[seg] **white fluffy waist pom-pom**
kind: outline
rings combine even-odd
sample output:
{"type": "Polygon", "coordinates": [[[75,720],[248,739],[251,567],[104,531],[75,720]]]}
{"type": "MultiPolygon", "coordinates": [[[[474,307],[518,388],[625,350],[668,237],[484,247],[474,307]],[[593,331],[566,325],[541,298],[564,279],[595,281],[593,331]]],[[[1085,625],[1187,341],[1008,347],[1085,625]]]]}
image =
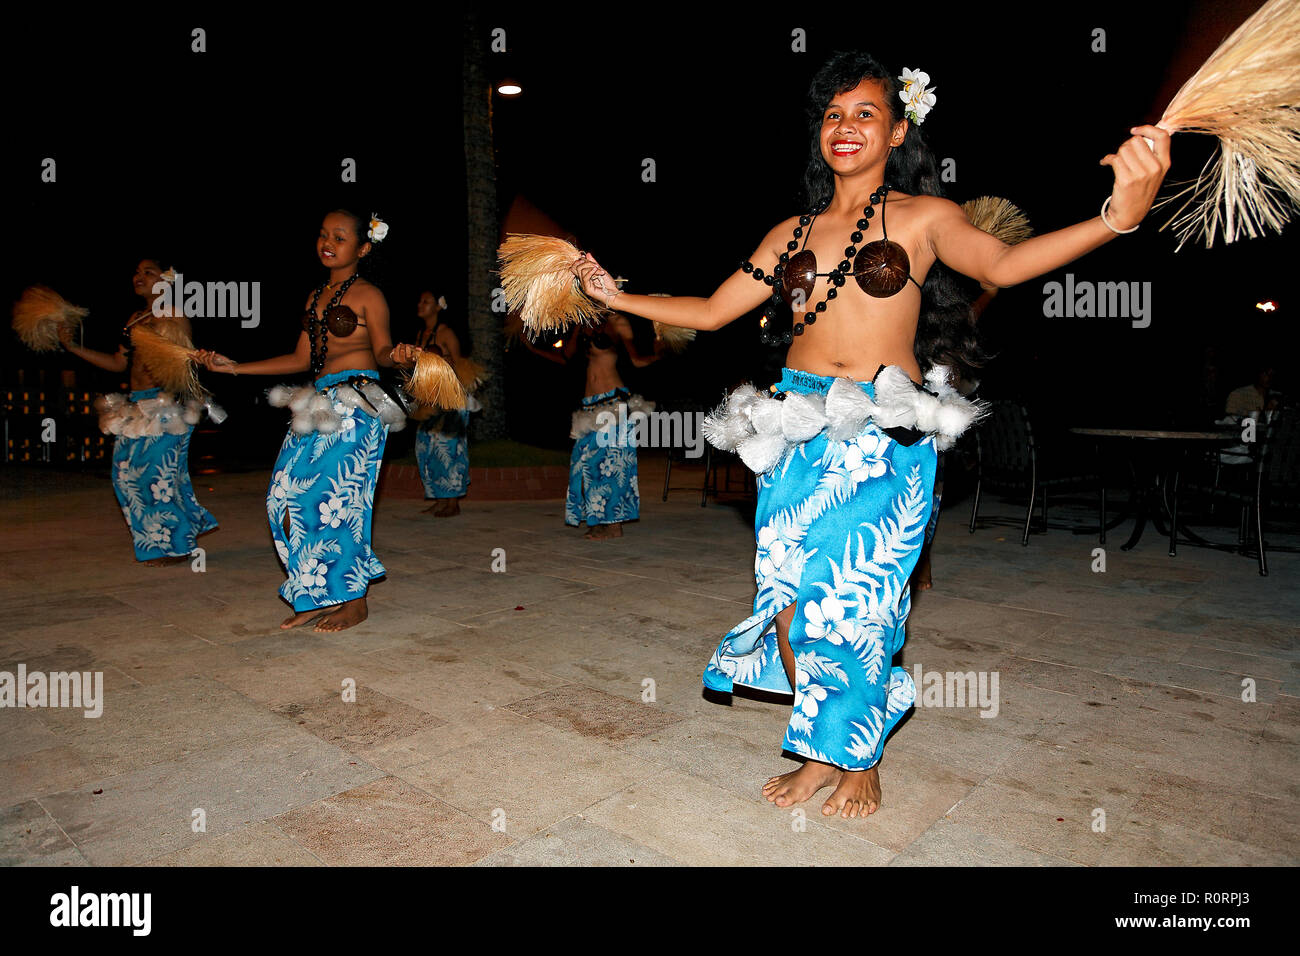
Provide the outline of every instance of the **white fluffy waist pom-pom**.
{"type": "Polygon", "coordinates": [[[267,394],[268,402],[272,407],[287,407],[295,390],[291,387],[286,385],[277,385],[268,390],[267,394]]]}
{"type": "Polygon", "coordinates": [[[303,435],[309,434],[314,430],[314,426],[311,413],[304,410],[294,412],[291,422],[291,428],[296,434],[303,435]]]}
{"type": "Polygon", "coordinates": [[[310,403],[317,394],[314,388],[309,386],[305,386],[294,391],[289,397],[288,406],[293,412],[297,413],[309,410],[310,403]]]}
{"type": "Polygon", "coordinates": [[[191,426],[198,424],[202,416],[202,406],[197,403],[187,403],[182,412],[181,417],[184,423],[191,426]]]}
{"type": "Polygon", "coordinates": [[[747,414],[741,411],[727,411],[725,406],[705,417],[702,426],[702,431],[706,440],[717,449],[730,452],[735,450],[739,443],[754,435],[754,430],[747,414]]]}
{"type": "Polygon", "coordinates": [[[985,406],[965,400],[951,400],[943,403],[937,415],[934,431],[947,438],[955,439],[963,433],[985,413],[985,406]]]}
{"type": "Polygon", "coordinates": [[[782,415],[781,402],[769,397],[760,400],[750,406],[748,412],[750,420],[757,434],[761,436],[782,435],[781,422],[782,415]]]}
{"type": "Polygon", "coordinates": [[[825,408],[828,421],[827,438],[833,441],[846,441],[859,434],[870,417],[877,412],[877,405],[858,385],[848,378],[836,378],[825,395],[825,408]]]}
{"type": "Polygon", "coordinates": [[[927,434],[937,432],[939,419],[942,408],[942,401],[927,392],[918,392],[918,399],[916,403],[915,428],[927,434]]]}
{"type": "Polygon", "coordinates": [[[731,392],[724,404],[725,408],[734,413],[745,413],[763,397],[757,388],[751,384],[746,383],[739,386],[731,392]]]}
{"type": "Polygon", "coordinates": [[[736,452],[747,467],[757,474],[763,474],[774,468],[784,456],[789,446],[784,436],[779,433],[773,434],[758,434],[744,441],[736,448],[736,452]]]}
{"type": "Polygon", "coordinates": [[[811,394],[788,392],[784,400],[779,403],[781,414],[781,430],[786,439],[793,442],[807,441],[820,433],[827,424],[824,396],[815,393],[811,394]]]}
{"type": "Polygon", "coordinates": [[[339,430],[341,423],[340,417],[334,410],[332,405],[327,404],[325,408],[313,408],[310,413],[310,419],[313,431],[322,434],[331,434],[339,430]]]}
{"type": "Polygon", "coordinates": [[[945,365],[934,365],[925,373],[924,380],[926,388],[941,398],[945,398],[956,393],[951,383],[951,377],[952,369],[945,365]]]}
{"type": "Polygon", "coordinates": [[[889,366],[880,372],[875,381],[875,400],[879,410],[875,416],[876,423],[880,428],[911,427],[915,425],[919,398],[924,397],[904,370],[897,366],[889,366]]]}
{"type": "Polygon", "coordinates": [[[363,398],[355,389],[348,385],[340,385],[335,390],[335,399],[349,408],[355,408],[360,407],[363,403],[363,398]]]}

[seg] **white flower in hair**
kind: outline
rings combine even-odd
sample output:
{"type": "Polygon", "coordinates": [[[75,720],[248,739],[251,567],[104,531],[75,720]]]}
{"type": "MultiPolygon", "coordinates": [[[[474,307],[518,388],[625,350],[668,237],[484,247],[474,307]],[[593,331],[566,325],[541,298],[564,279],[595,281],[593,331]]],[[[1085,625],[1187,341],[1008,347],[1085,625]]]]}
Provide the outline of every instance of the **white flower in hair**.
{"type": "Polygon", "coordinates": [[[935,91],[927,88],[930,78],[927,72],[904,68],[902,73],[897,79],[903,82],[904,86],[899,95],[906,106],[905,114],[909,120],[919,125],[923,123],[929,111],[936,103],[935,91]]]}
{"type": "Polygon", "coordinates": [[[383,221],[379,218],[377,213],[372,213],[369,225],[369,229],[367,235],[369,239],[375,242],[381,242],[387,235],[389,228],[388,224],[383,221]]]}
{"type": "Polygon", "coordinates": [[[161,281],[169,283],[175,283],[177,275],[175,268],[172,267],[161,273],[160,276],[161,281]]]}

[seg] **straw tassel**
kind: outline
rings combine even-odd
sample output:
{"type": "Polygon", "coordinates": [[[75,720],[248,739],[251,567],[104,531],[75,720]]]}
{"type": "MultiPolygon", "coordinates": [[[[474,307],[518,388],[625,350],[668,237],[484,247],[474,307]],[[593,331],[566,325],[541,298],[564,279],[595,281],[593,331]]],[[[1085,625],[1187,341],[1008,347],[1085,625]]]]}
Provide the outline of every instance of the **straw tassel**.
{"type": "Polygon", "coordinates": [[[1022,211],[1007,199],[991,196],[982,196],[963,203],[961,208],[972,225],[1011,246],[1024,241],[1034,235],[1028,219],[1022,211]]]}
{"type": "Polygon", "coordinates": [[[153,328],[148,328],[141,324],[134,325],[130,331],[132,345],[136,356],[163,389],[183,395],[197,395],[202,390],[196,372],[195,349],[175,322],[162,322],[153,328]]]}
{"type": "Polygon", "coordinates": [[[445,359],[433,352],[421,351],[404,387],[408,394],[418,403],[448,409],[460,410],[466,408],[466,397],[465,390],[457,376],[456,370],[445,359]]]}
{"type": "Polygon", "coordinates": [[[581,256],[579,251],[571,243],[559,238],[527,234],[511,234],[499,248],[500,274],[507,305],[511,311],[517,311],[530,338],[534,338],[541,332],[551,330],[563,331],[572,325],[594,323],[606,311],[584,293],[572,269],[581,256]]]}
{"type": "Polygon", "coordinates": [[[67,324],[75,328],[89,314],[89,310],[70,304],[52,289],[41,285],[34,285],[25,290],[12,307],[12,327],[24,344],[34,351],[43,352],[58,350],[61,346],[58,334],[60,324],[67,324]]]}
{"type": "Polygon", "coordinates": [[[1183,198],[1183,202],[1162,229],[1172,226],[1179,236],[1179,248],[1189,240],[1203,240],[1208,249],[1220,234],[1226,243],[1282,230],[1300,204],[1300,4],[1293,0],[1270,0],[1233,32],[1176,94],[1157,125],[1170,132],[1196,132],[1218,136],[1220,147],[1193,182],[1158,204],[1163,206],[1183,198]]]}

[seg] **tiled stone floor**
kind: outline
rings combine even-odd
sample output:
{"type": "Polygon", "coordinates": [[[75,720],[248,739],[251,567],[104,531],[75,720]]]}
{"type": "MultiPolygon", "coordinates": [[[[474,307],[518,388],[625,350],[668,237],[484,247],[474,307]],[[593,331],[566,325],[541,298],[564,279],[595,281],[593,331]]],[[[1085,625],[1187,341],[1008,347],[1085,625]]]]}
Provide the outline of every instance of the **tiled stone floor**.
{"type": "Polygon", "coordinates": [[[195,483],[223,527],[202,540],[207,570],[138,568],[106,481],[1,473],[0,671],[102,670],[106,687],[102,718],[56,709],[0,709],[0,863],[7,865],[800,864],[1294,864],[1300,856],[1297,754],[1300,749],[1300,558],[1277,553],[1267,579],[1244,557],[1186,547],[1172,560],[1153,532],[1129,555],[1112,539],[1105,574],[1091,572],[1093,539],[1056,530],[1022,548],[1013,529],[993,526],[968,535],[965,506],[941,521],[934,556],[936,588],[917,598],[902,662],[909,670],[997,672],[998,715],[986,719],[973,707],[920,707],[891,738],[882,767],[884,807],[869,820],[821,819],[812,803],[805,820],[767,804],[757,793],[763,779],[793,766],[778,750],[789,707],[736,697],[729,707],[702,698],[699,673],[721,634],[749,613],[753,535],[738,507],[697,505],[698,473],[681,469],[667,505],[647,461],[643,518],[619,541],[590,543],[563,526],[559,502],[469,503],[457,519],[433,520],[407,499],[380,503],[374,545],[390,576],[373,587],[371,620],[339,635],[278,631],[280,575],[261,510],[265,475],[215,476],[195,483]],[[506,573],[491,571],[494,548],[506,549],[506,573]],[[1243,702],[1244,679],[1254,681],[1255,701],[1243,702]]]}

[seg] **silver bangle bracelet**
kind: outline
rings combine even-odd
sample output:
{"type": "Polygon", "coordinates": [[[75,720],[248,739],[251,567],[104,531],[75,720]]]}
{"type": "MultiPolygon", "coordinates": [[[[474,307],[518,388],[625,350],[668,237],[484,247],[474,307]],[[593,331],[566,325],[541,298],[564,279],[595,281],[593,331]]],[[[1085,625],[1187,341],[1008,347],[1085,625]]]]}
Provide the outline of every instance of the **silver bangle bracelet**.
{"type": "Polygon", "coordinates": [[[1136,231],[1139,227],[1140,223],[1128,229],[1118,229],[1109,223],[1106,216],[1107,212],[1112,196],[1107,196],[1102,205],[1100,215],[1104,225],[1114,233],[1118,235],[1129,234],[1136,231]]]}

